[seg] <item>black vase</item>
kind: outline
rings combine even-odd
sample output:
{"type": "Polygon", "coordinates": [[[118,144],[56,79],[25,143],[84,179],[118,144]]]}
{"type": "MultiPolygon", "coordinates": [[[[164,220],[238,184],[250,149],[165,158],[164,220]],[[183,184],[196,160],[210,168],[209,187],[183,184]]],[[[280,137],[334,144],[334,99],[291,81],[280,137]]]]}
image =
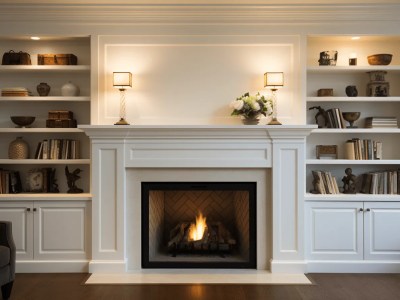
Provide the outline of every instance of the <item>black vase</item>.
{"type": "Polygon", "coordinates": [[[37,89],[39,96],[48,96],[48,95],[50,91],[50,87],[47,83],[43,83],[43,82],[38,85],[37,84],[37,89]]]}
{"type": "Polygon", "coordinates": [[[352,86],[347,86],[345,90],[347,96],[351,97],[355,97],[358,96],[358,92],[356,86],[350,85],[352,86]]]}

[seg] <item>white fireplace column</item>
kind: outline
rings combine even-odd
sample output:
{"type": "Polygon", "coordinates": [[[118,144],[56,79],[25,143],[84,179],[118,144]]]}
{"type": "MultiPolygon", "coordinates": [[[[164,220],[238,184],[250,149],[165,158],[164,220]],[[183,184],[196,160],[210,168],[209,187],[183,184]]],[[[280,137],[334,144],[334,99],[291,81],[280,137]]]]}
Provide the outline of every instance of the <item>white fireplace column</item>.
{"type": "MultiPolygon", "coordinates": [[[[297,126],[293,125],[271,126],[133,126],[86,125],[81,127],[91,139],[92,163],[92,259],[89,266],[89,273],[127,272],[127,258],[139,259],[140,255],[127,253],[127,231],[126,208],[128,199],[126,181],[127,170],[160,168],[189,169],[209,168],[214,169],[272,169],[272,208],[272,237],[264,237],[272,241],[272,255],[271,272],[303,273],[305,264],[304,260],[303,203],[305,180],[305,138],[315,126],[297,126]]],[[[267,269],[267,264],[257,264],[257,268],[267,269]]],[[[141,265],[138,260],[134,265],[141,265]]],[[[264,251],[258,247],[257,251],[264,251]]]]}

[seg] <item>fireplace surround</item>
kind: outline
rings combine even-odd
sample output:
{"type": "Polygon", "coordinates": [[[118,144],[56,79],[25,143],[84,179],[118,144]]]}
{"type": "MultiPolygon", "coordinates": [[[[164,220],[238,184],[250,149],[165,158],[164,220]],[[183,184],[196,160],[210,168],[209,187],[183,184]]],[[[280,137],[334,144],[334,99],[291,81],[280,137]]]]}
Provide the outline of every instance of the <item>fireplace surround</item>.
{"type": "Polygon", "coordinates": [[[246,181],[257,182],[257,197],[256,270],[269,270],[274,273],[304,273],[306,263],[304,259],[303,200],[304,191],[305,139],[315,126],[300,126],[294,125],[272,126],[265,125],[253,126],[200,125],[192,126],[134,126],[86,125],[80,126],[91,139],[92,163],[92,258],[88,270],[93,273],[128,272],[143,272],[141,249],[141,182],[187,181],[194,182],[246,181]]]}

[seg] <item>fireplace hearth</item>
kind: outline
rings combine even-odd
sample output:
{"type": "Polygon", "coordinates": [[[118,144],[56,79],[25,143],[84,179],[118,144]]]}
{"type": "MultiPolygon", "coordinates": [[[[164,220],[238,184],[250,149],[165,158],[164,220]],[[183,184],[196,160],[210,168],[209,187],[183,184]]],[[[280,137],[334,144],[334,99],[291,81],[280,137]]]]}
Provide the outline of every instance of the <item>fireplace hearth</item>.
{"type": "Polygon", "coordinates": [[[142,182],[142,268],[256,268],[256,183],[248,182],[142,182]]]}

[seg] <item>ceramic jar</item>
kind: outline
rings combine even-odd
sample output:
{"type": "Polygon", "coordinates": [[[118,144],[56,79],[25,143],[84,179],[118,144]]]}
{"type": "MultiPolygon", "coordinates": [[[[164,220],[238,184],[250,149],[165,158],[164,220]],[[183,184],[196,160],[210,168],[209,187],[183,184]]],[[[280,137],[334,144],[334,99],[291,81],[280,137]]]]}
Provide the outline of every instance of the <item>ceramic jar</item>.
{"type": "Polygon", "coordinates": [[[352,85],[348,86],[347,86],[345,90],[347,96],[351,97],[355,97],[358,96],[358,92],[356,86],[352,85]]]}
{"type": "Polygon", "coordinates": [[[68,83],[64,84],[61,88],[61,95],[64,96],[79,96],[80,92],[80,90],[78,86],[70,81],[68,83]]]}
{"type": "Polygon", "coordinates": [[[43,82],[38,85],[37,86],[37,91],[39,95],[40,96],[48,96],[49,93],[51,88],[50,87],[47,83],[46,83],[43,82]]]}
{"type": "Polygon", "coordinates": [[[9,159],[28,159],[29,157],[29,146],[27,142],[22,139],[22,137],[17,137],[16,139],[9,144],[8,155],[9,159]]]}

